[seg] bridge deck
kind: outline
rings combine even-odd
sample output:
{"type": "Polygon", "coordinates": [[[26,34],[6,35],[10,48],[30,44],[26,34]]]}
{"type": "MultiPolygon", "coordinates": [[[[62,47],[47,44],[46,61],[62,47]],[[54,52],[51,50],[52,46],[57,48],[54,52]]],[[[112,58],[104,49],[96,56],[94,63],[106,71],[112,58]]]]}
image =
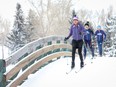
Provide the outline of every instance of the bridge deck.
{"type": "MultiPolygon", "coordinates": [[[[62,58],[46,66],[34,74],[29,75],[28,80],[27,80],[20,86],[17,87],[116,87],[116,58],[96,58],[93,62],[93,64],[90,63],[90,60],[88,60],[86,61],[87,65],[78,73],[77,74],[73,71],[76,71],[74,70],[69,74],[67,76],[66,72],[70,67],[70,59],[72,58],[62,58]],[[66,64],[68,63],[69,65],[66,64]]],[[[78,58],[76,58],[76,68],[74,69],[79,69],[79,62],[80,62],[78,58]]]]}

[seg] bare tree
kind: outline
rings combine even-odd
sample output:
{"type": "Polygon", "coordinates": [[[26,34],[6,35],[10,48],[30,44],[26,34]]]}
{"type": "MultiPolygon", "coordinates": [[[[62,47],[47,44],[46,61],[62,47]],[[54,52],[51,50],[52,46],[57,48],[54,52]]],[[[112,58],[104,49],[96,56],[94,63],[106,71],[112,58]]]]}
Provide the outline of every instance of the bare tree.
{"type": "Polygon", "coordinates": [[[0,38],[0,44],[3,43],[3,40],[5,44],[6,37],[10,30],[10,22],[8,20],[4,19],[0,16],[0,35],[1,33],[0,38]]]}
{"type": "Polygon", "coordinates": [[[56,20],[54,25],[56,25],[52,28],[54,28],[55,34],[61,35],[65,35],[69,32],[68,31],[70,25],[69,20],[71,16],[71,12],[72,13],[70,9],[72,5],[71,2],[71,0],[66,0],[68,1],[64,0],[58,0],[58,4],[57,2],[56,5],[58,7],[54,8],[57,10],[54,10],[56,14],[57,17],[55,18],[56,20]]]}
{"type": "Polygon", "coordinates": [[[36,12],[34,10],[30,9],[28,15],[27,19],[26,17],[27,21],[26,19],[26,24],[27,28],[26,28],[28,32],[29,36],[30,34],[29,38],[30,40],[28,41],[32,41],[37,39],[44,36],[42,35],[43,33],[42,34],[43,30],[41,29],[40,28],[40,22],[38,18],[38,16],[36,12]]]}
{"type": "Polygon", "coordinates": [[[111,17],[113,13],[113,6],[109,6],[108,11],[108,16],[107,14],[108,18],[112,18],[111,17]]]}
{"type": "Polygon", "coordinates": [[[48,0],[45,1],[41,0],[37,0],[37,2],[33,0],[28,0],[34,8],[37,13],[39,22],[39,30],[41,30],[42,34],[42,36],[52,35],[55,34],[59,35],[64,34],[65,30],[67,31],[69,26],[69,24],[68,20],[70,16],[70,14],[71,0],[56,0],[58,1],[48,0]],[[63,32],[60,31],[64,30],[63,31],[63,32]]]}
{"type": "Polygon", "coordinates": [[[84,10],[80,9],[78,12],[79,19],[82,21],[84,21],[86,19],[87,11],[88,10],[84,10]]]}
{"type": "Polygon", "coordinates": [[[46,36],[45,33],[46,31],[44,23],[44,18],[45,8],[44,10],[45,6],[43,0],[35,0],[37,1],[32,0],[28,0],[33,7],[37,14],[37,22],[35,22],[37,26],[38,24],[38,31],[42,32],[41,33],[40,37],[41,36],[42,37],[46,36]]]}

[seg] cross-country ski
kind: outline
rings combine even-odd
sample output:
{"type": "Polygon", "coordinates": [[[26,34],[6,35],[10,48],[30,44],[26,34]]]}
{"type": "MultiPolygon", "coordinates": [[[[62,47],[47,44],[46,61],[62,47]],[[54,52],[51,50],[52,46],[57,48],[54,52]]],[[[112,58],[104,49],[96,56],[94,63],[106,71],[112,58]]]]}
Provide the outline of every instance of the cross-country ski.
{"type": "Polygon", "coordinates": [[[79,73],[82,69],[86,67],[86,65],[85,63],[83,68],[82,66],[78,71],[76,70],[75,69],[75,73],[79,73]]]}
{"type": "Polygon", "coordinates": [[[74,69],[75,68],[71,69],[65,73],[67,74],[71,73],[74,69]]]}

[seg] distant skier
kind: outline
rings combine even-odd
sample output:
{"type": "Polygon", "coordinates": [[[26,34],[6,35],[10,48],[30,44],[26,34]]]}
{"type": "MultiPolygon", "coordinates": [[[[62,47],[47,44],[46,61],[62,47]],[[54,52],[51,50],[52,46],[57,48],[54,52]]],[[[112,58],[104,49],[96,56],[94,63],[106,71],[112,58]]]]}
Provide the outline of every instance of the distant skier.
{"type": "Polygon", "coordinates": [[[86,54],[87,50],[91,51],[92,57],[93,59],[94,55],[94,48],[92,46],[92,40],[94,36],[94,33],[92,29],[90,29],[90,26],[88,21],[86,24],[85,22],[85,26],[84,24],[86,30],[86,34],[84,36],[84,44],[85,42],[84,49],[84,60],[86,58],[86,54]]]}
{"type": "Polygon", "coordinates": [[[67,40],[72,36],[73,40],[72,41],[72,63],[71,68],[73,69],[75,66],[75,56],[76,50],[78,47],[78,51],[81,63],[80,61],[80,65],[81,69],[84,65],[83,57],[82,52],[83,39],[83,35],[85,32],[84,26],[82,26],[82,23],[81,25],[77,17],[74,17],[73,20],[73,24],[71,25],[70,32],[68,36],[68,38],[67,36],[64,40],[66,41],[67,40]]]}
{"type": "Polygon", "coordinates": [[[97,27],[98,30],[95,32],[96,37],[97,35],[97,40],[99,52],[100,57],[102,57],[102,47],[103,43],[106,39],[106,35],[104,31],[102,29],[101,31],[101,26],[99,24],[97,27]]]}

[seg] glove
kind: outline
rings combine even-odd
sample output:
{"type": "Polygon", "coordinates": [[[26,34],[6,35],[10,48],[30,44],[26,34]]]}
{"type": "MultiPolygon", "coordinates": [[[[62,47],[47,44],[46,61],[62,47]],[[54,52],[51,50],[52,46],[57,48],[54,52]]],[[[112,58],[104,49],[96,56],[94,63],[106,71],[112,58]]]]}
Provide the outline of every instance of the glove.
{"type": "Polygon", "coordinates": [[[103,42],[106,42],[106,39],[104,37],[103,42]]]}
{"type": "Polygon", "coordinates": [[[69,38],[65,37],[64,41],[67,41],[68,39],[69,38]]]}
{"type": "Polygon", "coordinates": [[[103,41],[106,42],[106,40],[103,41]]]}

